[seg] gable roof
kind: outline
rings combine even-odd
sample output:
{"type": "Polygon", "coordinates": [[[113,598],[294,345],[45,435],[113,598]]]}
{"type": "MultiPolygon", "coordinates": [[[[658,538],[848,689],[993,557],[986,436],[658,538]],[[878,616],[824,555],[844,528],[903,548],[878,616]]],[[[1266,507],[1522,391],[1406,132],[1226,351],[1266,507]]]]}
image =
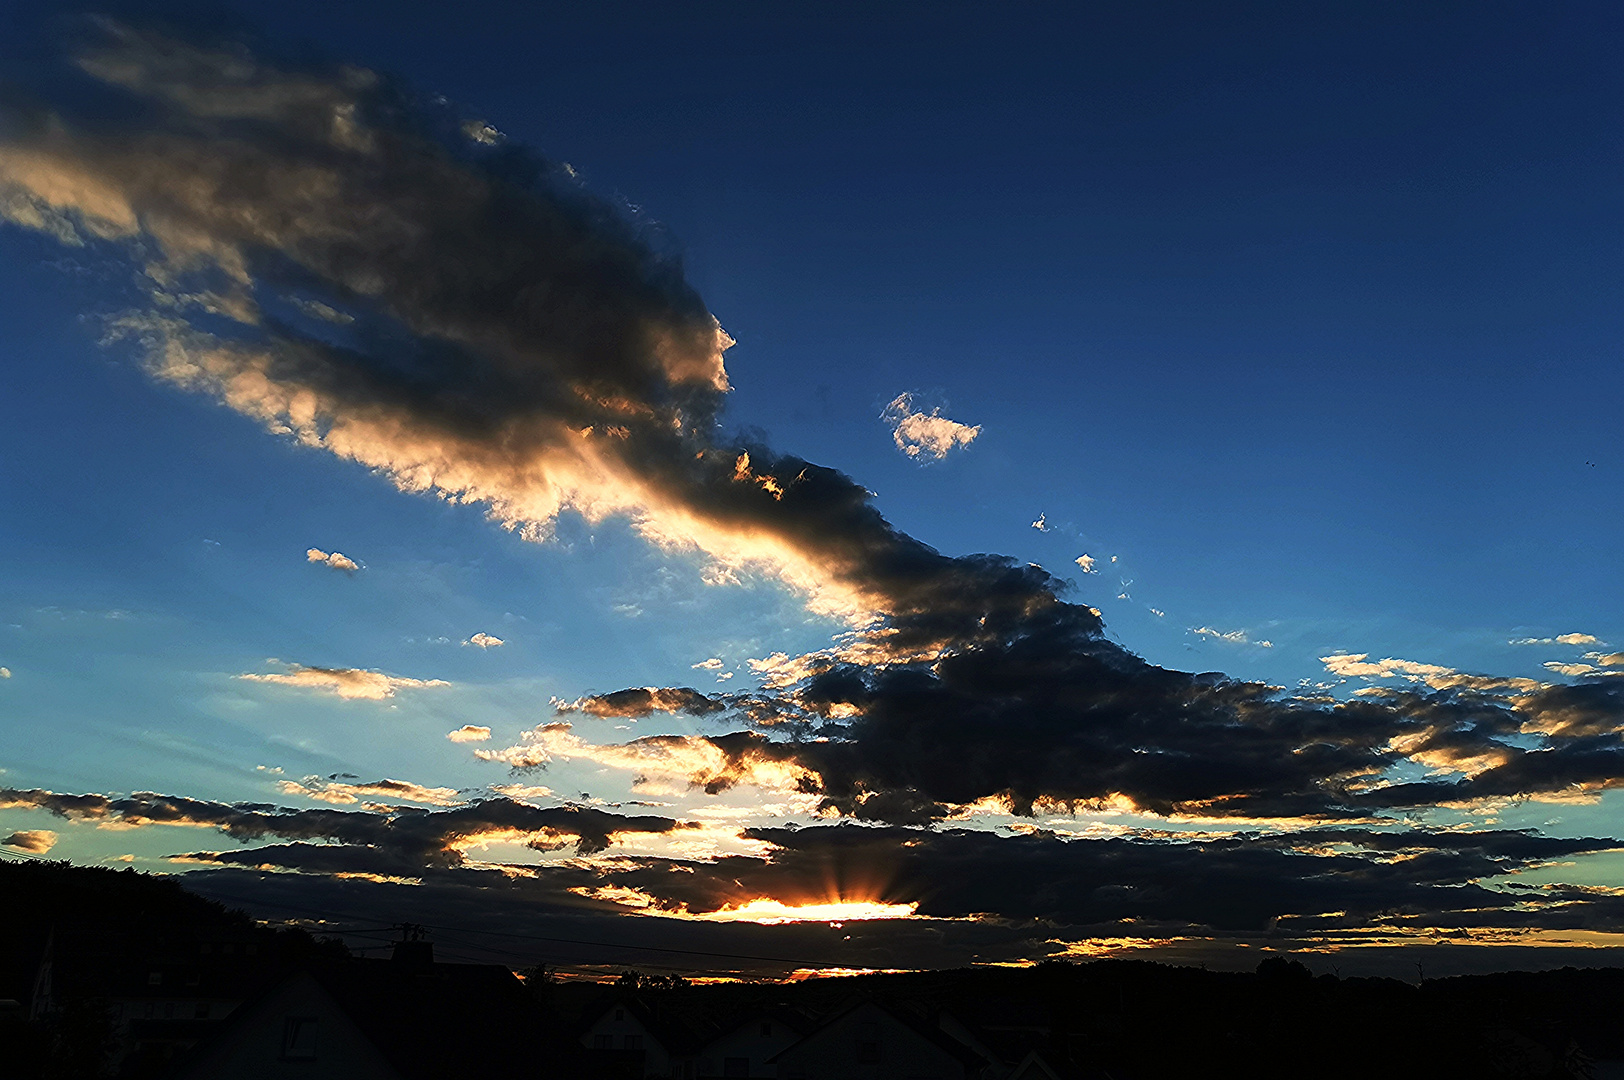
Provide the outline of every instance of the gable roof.
{"type": "Polygon", "coordinates": [[[195,1054],[199,1058],[249,1025],[265,1022],[257,1006],[297,979],[312,979],[404,1080],[428,1080],[500,1070],[526,1076],[546,1075],[548,1059],[570,1057],[567,1041],[554,1032],[512,971],[497,965],[433,964],[410,969],[386,960],[353,960],[329,967],[297,971],[238,1009],[195,1054]]]}
{"type": "Polygon", "coordinates": [[[820,1023],[778,1054],[768,1060],[768,1064],[776,1064],[783,1058],[865,1007],[872,1007],[943,1051],[966,1066],[967,1070],[978,1070],[990,1063],[982,1055],[949,1036],[910,1009],[867,998],[857,998],[829,1015],[820,1023]]]}

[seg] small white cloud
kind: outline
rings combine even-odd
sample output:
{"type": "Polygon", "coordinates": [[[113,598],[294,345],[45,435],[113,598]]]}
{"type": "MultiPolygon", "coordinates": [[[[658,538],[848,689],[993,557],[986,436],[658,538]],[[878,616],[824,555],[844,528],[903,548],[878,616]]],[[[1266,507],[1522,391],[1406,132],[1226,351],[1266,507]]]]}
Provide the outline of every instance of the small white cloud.
{"type": "Polygon", "coordinates": [[[488,741],[491,735],[491,728],[487,726],[465,725],[460,728],[449,732],[446,737],[450,741],[461,743],[488,741]]]}
{"type": "Polygon", "coordinates": [[[723,661],[719,658],[710,658],[690,666],[695,669],[714,670],[720,670],[724,665],[723,661]]]}
{"type": "Polygon", "coordinates": [[[462,642],[463,646],[473,646],[485,649],[499,647],[505,644],[505,640],[482,632],[478,632],[462,642]]]}
{"type": "MultiPolygon", "coordinates": [[[[1165,612],[1159,609],[1152,607],[1148,609],[1150,612],[1158,617],[1165,617],[1165,612]]],[[[1260,643],[1266,645],[1269,643],[1260,643]]]]}
{"type": "Polygon", "coordinates": [[[332,694],[345,699],[381,700],[393,696],[398,689],[440,688],[449,687],[450,683],[439,679],[423,680],[388,675],[378,671],[359,669],[336,669],[305,666],[294,664],[287,673],[256,674],[252,673],[235,676],[240,680],[283,685],[311,689],[332,694]]]}
{"type": "Polygon", "coordinates": [[[718,682],[724,682],[733,678],[735,674],[732,672],[726,672],[718,675],[716,678],[718,682]]]}
{"type": "Polygon", "coordinates": [[[1046,513],[1040,513],[1038,518],[1031,523],[1031,527],[1041,532],[1046,532],[1050,530],[1046,521],[1046,513]]]}
{"type": "Polygon", "coordinates": [[[1097,560],[1093,557],[1087,554],[1083,554],[1074,560],[1084,574],[1093,574],[1098,573],[1097,564],[1097,560]]]}
{"type": "Polygon", "coordinates": [[[11,670],[7,667],[0,666],[0,679],[9,679],[13,676],[11,670]]]}
{"type": "Polygon", "coordinates": [[[29,830],[14,832],[0,840],[0,845],[12,847],[19,850],[35,854],[45,854],[54,847],[59,835],[52,830],[29,830]]]}
{"type": "Polygon", "coordinates": [[[471,140],[487,146],[495,145],[504,139],[504,134],[488,123],[478,120],[467,120],[462,126],[462,130],[465,136],[471,140]]]}
{"type": "Polygon", "coordinates": [[[1272,642],[1265,640],[1251,640],[1244,630],[1222,631],[1206,626],[1190,628],[1190,632],[1198,635],[1205,636],[1233,644],[1248,644],[1263,648],[1273,648],[1272,642]]]}
{"type": "Polygon", "coordinates": [[[322,302],[289,296],[284,298],[295,308],[310,317],[340,325],[346,325],[356,321],[353,316],[333,308],[322,302]]]}
{"type": "Polygon", "coordinates": [[[913,394],[903,393],[890,402],[882,414],[882,418],[893,426],[893,438],[897,448],[912,458],[926,457],[939,461],[955,448],[969,446],[981,432],[981,427],[966,425],[941,416],[939,408],[933,408],[928,414],[914,408],[913,394]]]}
{"type": "Polygon", "coordinates": [[[334,569],[349,573],[353,573],[362,569],[361,565],[349,557],[337,551],[325,552],[318,548],[311,547],[306,553],[307,561],[314,563],[322,563],[334,569]]]}
{"type": "Polygon", "coordinates": [[[1549,637],[1538,638],[1534,637],[1510,640],[1509,644],[1516,645],[1549,645],[1553,644],[1574,645],[1601,644],[1598,638],[1590,634],[1573,632],[1549,637]]]}

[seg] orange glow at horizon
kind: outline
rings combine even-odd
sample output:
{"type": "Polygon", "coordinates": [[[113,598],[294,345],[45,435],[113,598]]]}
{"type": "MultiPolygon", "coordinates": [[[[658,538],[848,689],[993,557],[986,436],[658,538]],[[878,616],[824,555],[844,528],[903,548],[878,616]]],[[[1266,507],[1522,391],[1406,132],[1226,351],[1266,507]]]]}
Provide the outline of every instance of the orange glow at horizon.
{"type": "Polygon", "coordinates": [[[857,901],[837,900],[819,903],[789,904],[767,898],[757,898],[744,904],[689,916],[698,920],[726,922],[745,921],[768,925],[817,921],[833,923],[908,918],[915,914],[919,902],[888,904],[875,901],[857,901]]]}

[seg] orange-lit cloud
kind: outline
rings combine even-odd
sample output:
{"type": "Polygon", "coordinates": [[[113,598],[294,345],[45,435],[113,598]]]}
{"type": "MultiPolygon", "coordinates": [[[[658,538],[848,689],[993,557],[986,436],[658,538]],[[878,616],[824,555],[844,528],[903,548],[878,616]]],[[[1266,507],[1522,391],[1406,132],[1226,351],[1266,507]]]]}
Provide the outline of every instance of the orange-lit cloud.
{"type": "Polygon", "coordinates": [[[386,779],[364,784],[354,784],[313,776],[300,781],[278,781],[276,787],[285,794],[301,795],[320,801],[341,805],[355,804],[365,797],[398,799],[437,806],[452,806],[462,801],[455,789],[441,787],[432,788],[406,781],[386,779]]]}
{"type": "Polygon", "coordinates": [[[359,563],[338,551],[325,552],[318,548],[311,547],[306,553],[307,561],[315,563],[322,563],[334,569],[350,573],[358,571],[362,569],[359,563]]]}
{"type": "Polygon", "coordinates": [[[13,832],[0,840],[0,845],[12,847],[19,850],[35,854],[46,854],[57,842],[58,834],[49,830],[26,830],[13,832]]]}
{"type": "Polygon", "coordinates": [[[622,744],[594,745],[577,736],[568,722],[556,722],[523,733],[519,744],[499,750],[475,750],[476,757],[522,769],[536,767],[557,759],[586,761],[635,773],[634,790],[661,793],[700,788],[712,794],[742,783],[782,791],[796,791],[813,776],[807,768],[774,756],[774,748],[760,737],[746,732],[714,739],[674,735],[651,736],[622,744]]]}
{"type": "Polygon", "coordinates": [[[236,676],[242,680],[317,690],[347,699],[382,700],[393,696],[400,689],[445,688],[452,684],[438,679],[423,680],[386,674],[375,670],[310,667],[293,664],[288,672],[263,674],[249,673],[236,676]]]}
{"type": "Polygon", "coordinates": [[[489,740],[491,736],[491,727],[476,725],[465,725],[446,734],[446,738],[451,741],[459,743],[480,742],[489,740]]]}

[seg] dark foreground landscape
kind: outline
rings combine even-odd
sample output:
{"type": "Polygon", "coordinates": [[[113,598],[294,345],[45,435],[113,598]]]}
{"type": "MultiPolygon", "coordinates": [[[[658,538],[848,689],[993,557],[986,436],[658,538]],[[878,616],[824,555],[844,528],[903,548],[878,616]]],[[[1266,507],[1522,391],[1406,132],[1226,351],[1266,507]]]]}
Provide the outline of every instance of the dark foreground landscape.
{"type": "Polygon", "coordinates": [[[768,982],[691,983],[677,974],[605,970],[599,981],[548,970],[436,961],[432,936],[406,926],[370,958],[298,928],[270,928],[163,878],[133,872],[38,862],[0,865],[0,1058],[6,1078],[419,1077],[505,1076],[542,1078],[719,1077],[1029,1080],[1053,1078],[1262,1077],[1624,1077],[1624,969],[1565,969],[1419,981],[1314,975],[1296,959],[1269,955],[1251,973],[1221,972],[1118,960],[768,982]]]}

